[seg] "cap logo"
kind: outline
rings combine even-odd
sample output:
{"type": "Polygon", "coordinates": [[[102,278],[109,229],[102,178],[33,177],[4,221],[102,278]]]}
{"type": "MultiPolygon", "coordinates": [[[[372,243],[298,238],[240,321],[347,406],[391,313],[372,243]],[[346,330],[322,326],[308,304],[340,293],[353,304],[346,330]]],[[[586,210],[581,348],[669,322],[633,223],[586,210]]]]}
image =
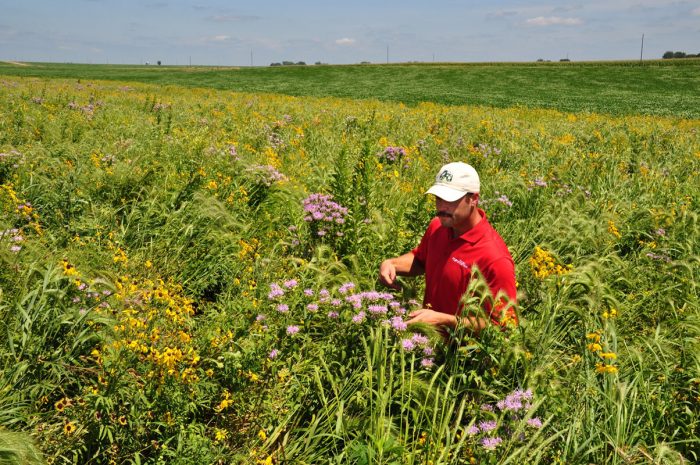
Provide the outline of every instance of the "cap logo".
{"type": "Polygon", "coordinates": [[[448,182],[452,182],[453,178],[453,175],[447,170],[445,170],[439,174],[438,179],[439,181],[448,182]]]}

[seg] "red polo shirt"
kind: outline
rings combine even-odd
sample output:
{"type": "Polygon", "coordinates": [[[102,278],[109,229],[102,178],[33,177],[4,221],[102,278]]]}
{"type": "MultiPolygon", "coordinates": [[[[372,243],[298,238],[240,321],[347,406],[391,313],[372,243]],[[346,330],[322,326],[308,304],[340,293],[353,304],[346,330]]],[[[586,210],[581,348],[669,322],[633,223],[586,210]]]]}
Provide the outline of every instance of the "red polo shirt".
{"type": "MultiPolygon", "coordinates": [[[[465,292],[471,276],[471,267],[476,264],[486,280],[494,297],[502,290],[515,303],[516,295],[514,262],[505,243],[495,229],[490,225],[483,210],[479,209],[482,220],[474,227],[458,237],[453,238],[451,228],[442,227],[439,218],[434,218],[428,227],[418,247],[412,251],[416,259],[425,268],[426,282],[424,306],[443,313],[456,314],[460,311],[460,299],[465,292]]],[[[506,302],[502,302],[492,311],[487,307],[492,322],[499,325],[502,308],[506,302]]],[[[516,319],[515,311],[509,307],[508,317],[516,319]]]]}

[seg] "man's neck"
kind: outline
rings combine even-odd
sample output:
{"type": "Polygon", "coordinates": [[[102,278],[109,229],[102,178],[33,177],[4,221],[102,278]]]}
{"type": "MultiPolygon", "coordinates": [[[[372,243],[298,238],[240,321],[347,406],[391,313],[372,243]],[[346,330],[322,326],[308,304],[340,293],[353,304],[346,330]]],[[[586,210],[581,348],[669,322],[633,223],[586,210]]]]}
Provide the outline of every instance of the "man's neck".
{"type": "Polygon", "coordinates": [[[468,218],[462,225],[452,227],[452,237],[455,238],[460,236],[472,229],[479,223],[484,219],[477,208],[475,208],[472,214],[468,218]]]}

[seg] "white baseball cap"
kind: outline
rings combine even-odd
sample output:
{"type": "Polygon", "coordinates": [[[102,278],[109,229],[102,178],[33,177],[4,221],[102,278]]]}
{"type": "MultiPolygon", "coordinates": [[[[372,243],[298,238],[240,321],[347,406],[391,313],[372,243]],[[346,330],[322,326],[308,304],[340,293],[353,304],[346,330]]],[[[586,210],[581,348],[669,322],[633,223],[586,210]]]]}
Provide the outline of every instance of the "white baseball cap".
{"type": "Polygon", "coordinates": [[[478,174],[472,166],[462,162],[455,162],[443,165],[437,174],[434,185],[425,194],[432,194],[448,202],[456,201],[468,193],[476,193],[480,192],[480,182],[478,174]]]}

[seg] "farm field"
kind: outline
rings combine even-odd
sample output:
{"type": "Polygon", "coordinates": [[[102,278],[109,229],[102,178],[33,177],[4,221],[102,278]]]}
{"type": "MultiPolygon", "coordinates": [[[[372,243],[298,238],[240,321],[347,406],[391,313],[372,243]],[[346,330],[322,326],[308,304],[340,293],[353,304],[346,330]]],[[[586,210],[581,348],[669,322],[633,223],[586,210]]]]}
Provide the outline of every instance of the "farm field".
{"type": "Polygon", "coordinates": [[[27,77],[56,77],[78,79],[104,79],[249,92],[278,93],[297,96],[356,98],[398,102],[413,106],[423,102],[451,105],[477,105],[501,107],[523,106],[534,108],[548,108],[571,112],[585,111],[617,115],[642,114],[700,118],[700,59],[648,60],[642,65],[634,61],[624,62],[456,64],[394,64],[390,65],[298,66],[221,68],[213,67],[95,65],[33,63],[23,64],[0,62],[0,75],[13,75],[27,77]]]}
{"type": "MultiPolygon", "coordinates": [[[[96,80],[88,76],[60,78],[8,75],[0,65],[0,396],[0,456],[13,463],[490,464],[686,464],[700,461],[700,227],[700,120],[692,103],[698,93],[661,91],[651,107],[633,101],[606,112],[606,99],[589,90],[588,101],[549,98],[559,109],[482,106],[537,105],[517,100],[519,85],[508,84],[503,101],[395,102],[384,93],[365,100],[328,96],[285,96],[280,83],[248,93],[180,83],[96,80]],[[403,278],[401,292],[381,288],[376,281],[379,262],[415,247],[434,213],[433,200],[424,195],[440,165],[457,159],[471,163],[482,175],[481,205],[510,248],[516,264],[521,325],[501,331],[490,327],[477,339],[459,328],[447,342],[425,327],[405,327],[405,315],[422,299],[422,279],[403,278]],[[656,112],[668,115],[610,114],[656,112]]],[[[467,300],[469,310],[477,313],[484,295],[477,279],[467,300]]],[[[668,67],[688,89],[697,84],[684,74],[696,65],[668,67]]],[[[171,79],[164,70],[126,70],[171,79]]]]}

